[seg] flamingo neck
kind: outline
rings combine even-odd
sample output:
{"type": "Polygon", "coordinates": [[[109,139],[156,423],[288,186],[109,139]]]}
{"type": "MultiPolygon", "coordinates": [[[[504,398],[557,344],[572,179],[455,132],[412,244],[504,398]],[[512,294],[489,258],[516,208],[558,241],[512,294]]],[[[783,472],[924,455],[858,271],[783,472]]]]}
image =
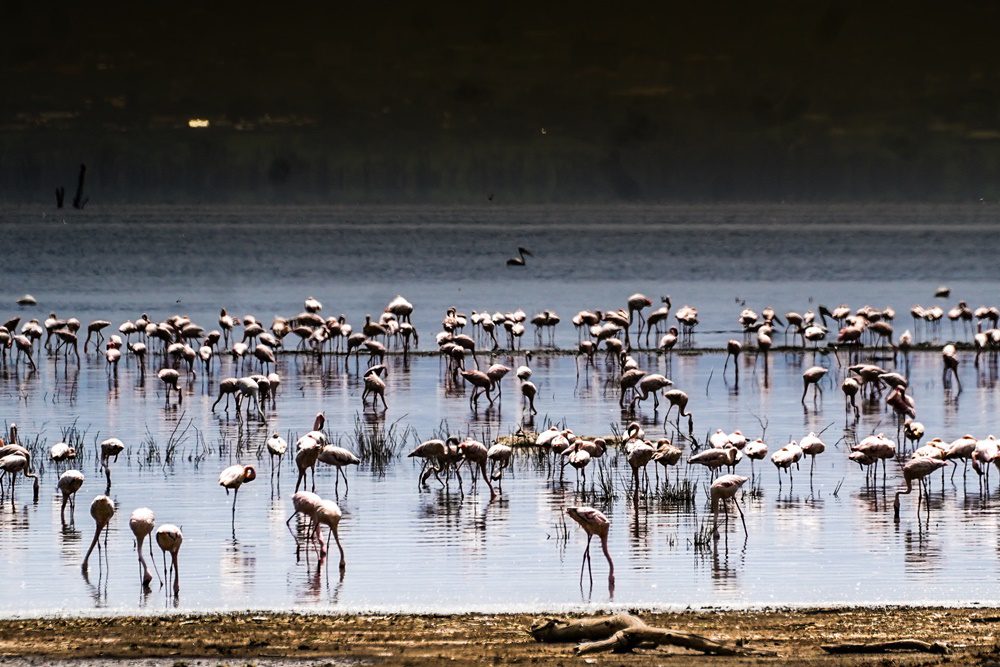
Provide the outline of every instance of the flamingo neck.
{"type": "Polygon", "coordinates": [[[609,579],[614,579],[614,564],[608,548],[608,540],[607,531],[601,534],[601,544],[602,550],[609,564],[609,579]]]}

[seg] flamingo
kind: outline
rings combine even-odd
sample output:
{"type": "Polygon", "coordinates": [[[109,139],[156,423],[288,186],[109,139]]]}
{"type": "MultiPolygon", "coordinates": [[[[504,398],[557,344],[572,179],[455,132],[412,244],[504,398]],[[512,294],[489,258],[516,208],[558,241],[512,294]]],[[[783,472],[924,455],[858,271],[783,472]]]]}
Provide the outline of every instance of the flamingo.
{"type": "Polygon", "coordinates": [[[165,576],[169,576],[167,572],[166,557],[168,551],[171,555],[171,562],[170,569],[173,573],[174,577],[173,591],[175,596],[179,591],[179,581],[178,558],[179,550],[183,541],[183,534],[178,526],[171,524],[163,524],[156,530],[155,539],[163,554],[165,576]]]}
{"type": "Polygon", "coordinates": [[[415,449],[408,454],[408,458],[420,458],[424,460],[420,471],[418,486],[424,484],[429,475],[428,468],[436,475],[443,469],[436,466],[434,462],[443,462],[448,452],[449,446],[454,440],[456,447],[458,443],[457,438],[449,437],[447,443],[440,439],[432,439],[421,442],[415,449]]]}
{"type": "Polygon", "coordinates": [[[107,492],[110,492],[111,483],[110,460],[113,456],[115,462],[117,462],[118,457],[125,448],[124,442],[117,438],[110,438],[100,443],[101,457],[101,466],[105,472],[107,483],[107,492]]]}
{"type": "Polygon", "coordinates": [[[537,394],[537,388],[535,384],[529,380],[522,379],[520,389],[522,396],[522,409],[525,399],[528,403],[530,415],[536,415],[537,411],[534,405],[534,399],[537,394]]]}
{"type": "Polygon", "coordinates": [[[678,429],[679,423],[681,417],[688,417],[689,434],[693,432],[693,414],[686,410],[689,399],[688,395],[684,391],[677,389],[672,389],[665,392],[664,396],[669,403],[664,419],[665,426],[669,418],[670,411],[675,407],[678,409],[677,420],[678,429]]]}
{"type": "Polygon", "coordinates": [[[903,430],[905,439],[915,446],[918,445],[925,433],[924,425],[920,422],[907,418],[904,423],[903,430]]]}
{"type": "Polygon", "coordinates": [[[287,450],[288,445],[286,440],[276,431],[266,440],[265,444],[269,454],[271,463],[272,474],[275,468],[274,463],[274,457],[277,457],[279,465],[278,470],[280,476],[280,464],[283,457],[287,450]]]}
{"type": "Polygon", "coordinates": [[[856,395],[861,391],[861,386],[855,378],[847,377],[842,383],[841,388],[845,396],[845,409],[849,410],[853,408],[856,420],[860,413],[856,401],[856,395]]]}
{"type": "Polygon", "coordinates": [[[304,304],[305,311],[308,313],[318,313],[322,311],[322,305],[320,301],[311,296],[310,296],[305,299],[304,304]]]}
{"type": "Polygon", "coordinates": [[[762,460],[767,456],[768,450],[768,446],[760,437],[754,440],[747,443],[743,450],[743,452],[751,462],[751,471],[753,476],[754,470],[754,460],[762,460]]]}
{"type": "Polygon", "coordinates": [[[318,455],[318,461],[334,466],[336,469],[336,480],[338,484],[341,476],[345,479],[345,493],[348,488],[348,480],[344,472],[343,468],[350,465],[360,465],[360,459],[350,451],[344,448],[332,445],[327,445],[321,449],[318,455]]]}
{"type": "MultiPolygon", "coordinates": [[[[489,378],[491,383],[491,390],[494,386],[497,390],[497,395],[499,399],[502,395],[502,389],[501,380],[513,369],[501,364],[493,364],[487,369],[486,374],[489,378]]],[[[528,368],[528,374],[530,378],[531,371],[528,368]]]]}
{"type": "Polygon", "coordinates": [[[86,339],[85,339],[84,352],[87,353],[88,345],[92,335],[96,334],[96,338],[95,345],[99,347],[104,338],[101,331],[111,325],[111,322],[106,320],[93,320],[88,326],[87,331],[88,331],[86,339]]]}
{"type": "Polygon", "coordinates": [[[733,468],[741,457],[739,450],[731,446],[727,443],[723,448],[715,448],[707,449],[692,456],[688,460],[689,465],[695,464],[704,466],[710,470],[713,477],[718,469],[724,467],[733,468]]]}
{"type": "Polygon", "coordinates": [[[671,305],[671,301],[670,296],[662,296],[661,301],[664,305],[650,313],[646,318],[646,332],[645,343],[648,348],[649,344],[649,333],[655,329],[658,334],[660,330],[660,325],[664,322],[668,321],[671,305]]]}
{"type": "Polygon", "coordinates": [[[820,380],[827,374],[828,369],[818,366],[813,366],[803,372],[803,380],[804,388],[800,403],[805,404],[805,399],[809,386],[813,384],[814,390],[814,400],[821,393],[821,389],[819,385],[820,380]]]}
{"type": "Polygon", "coordinates": [[[799,445],[803,454],[811,457],[810,475],[812,479],[816,456],[825,451],[825,444],[815,433],[811,432],[799,440],[799,445]]]}
{"type": "Polygon", "coordinates": [[[741,342],[731,338],[727,343],[727,354],[724,366],[724,372],[726,371],[730,357],[733,359],[735,372],[737,379],[739,374],[738,359],[740,353],[742,352],[743,346],[741,342]]]}
{"type": "Polygon", "coordinates": [[[513,454],[513,450],[510,446],[500,443],[495,443],[488,449],[487,458],[491,464],[491,478],[498,482],[498,487],[502,492],[502,478],[504,470],[509,466],[513,454]]]}
{"type": "Polygon", "coordinates": [[[328,526],[330,533],[334,539],[340,553],[339,569],[343,572],[346,568],[346,561],[344,551],[340,541],[338,532],[339,524],[342,518],[342,513],[337,503],[331,500],[322,500],[316,509],[314,517],[316,536],[320,544],[321,560],[326,554],[326,548],[323,544],[320,532],[323,525],[328,526]]]}
{"type": "Polygon", "coordinates": [[[68,470],[59,477],[57,487],[63,497],[61,508],[61,517],[64,523],[65,521],[63,517],[66,505],[69,503],[72,517],[75,512],[75,495],[82,486],[84,480],[84,476],[82,472],[78,470],[68,470]]]}
{"type": "Polygon", "coordinates": [[[909,460],[903,467],[903,472],[906,489],[896,491],[894,498],[894,521],[898,523],[900,518],[900,505],[899,496],[912,493],[912,484],[914,480],[918,481],[918,504],[917,509],[919,515],[920,502],[922,498],[922,487],[919,482],[932,473],[946,465],[944,460],[928,457],[920,457],[909,460]]]}
{"type": "Polygon", "coordinates": [[[243,483],[250,482],[256,478],[256,472],[254,466],[238,464],[225,468],[220,475],[219,480],[219,485],[224,487],[228,496],[230,488],[234,491],[232,508],[233,526],[235,521],[235,510],[237,497],[239,489],[243,483]]]}
{"type": "Polygon", "coordinates": [[[954,377],[955,381],[958,385],[959,392],[961,392],[961,384],[958,373],[959,362],[956,349],[953,344],[947,344],[942,350],[942,357],[944,366],[943,371],[943,382],[946,386],[950,386],[949,379],[949,370],[954,377]]]}
{"type": "Polygon", "coordinates": [[[30,454],[16,452],[0,456],[0,471],[9,476],[10,480],[9,486],[12,503],[14,499],[14,485],[18,472],[27,478],[33,478],[33,499],[37,502],[39,490],[39,479],[37,474],[30,471],[30,454]]]}
{"type": "MultiPolygon", "coordinates": [[[[153,578],[145,561],[142,549],[144,541],[153,531],[155,523],[155,514],[151,509],[143,507],[134,510],[129,519],[129,525],[136,539],[136,547],[140,569],[141,584],[144,588],[148,588],[153,578]]],[[[153,560],[152,541],[149,542],[150,559],[153,560]]]]}
{"type": "Polygon", "coordinates": [[[178,384],[180,378],[178,371],[172,368],[162,368],[157,375],[166,388],[166,396],[165,401],[169,404],[169,397],[171,390],[177,391],[178,403],[182,402],[183,398],[183,394],[178,384]]]}
{"type": "Polygon", "coordinates": [[[470,409],[474,410],[478,408],[478,397],[484,393],[491,406],[495,403],[490,393],[493,383],[490,377],[484,372],[477,370],[463,370],[460,373],[465,380],[474,387],[473,391],[469,399],[470,409]]]}
{"type": "Polygon", "coordinates": [[[316,512],[322,500],[320,496],[312,492],[306,491],[297,491],[292,496],[293,513],[286,521],[286,526],[298,545],[298,536],[292,531],[290,523],[297,515],[302,514],[306,516],[309,520],[309,526],[306,533],[311,540],[313,536],[313,524],[316,512]]]}
{"type": "MultiPolygon", "coordinates": [[[[639,474],[640,469],[644,470],[646,465],[653,459],[656,451],[649,443],[641,440],[634,440],[630,446],[626,448],[626,455],[627,461],[632,469],[634,485],[633,495],[637,495],[639,490],[640,483],[639,474]]],[[[648,473],[647,475],[647,485],[648,483],[648,473]]]]}
{"type": "Polygon", "coordinates": [[[659,399],[658,395],[660,390],[664,389],[672,385],[672,381],[668,379],[662,374],[649,374],[641,378],[636,384],[635,396],[633,398],[630,405],[630,409],[634,410],[636,403],[646,400],[651,394],[654,399],[654,412],[658,409],[659,399]]]}
{"type": "Polygon", "coordinates": [[[592,570],[590,566],[590,547],[592,538],[596,535],[600,538],[602,550],[609,564],[609,586],[614,587],[614,564],[608,548],[608,535],[610,524],[608,518],[601,512],[591,507],[568,507],[565,512],[580,525],[587,534],[587,543],[581,566],[580,583],[582,587],[583,566],[587,565],[591,584],[593,583],[592,570]]]}
{"type": "Polygon", "coordinates": [[[971,435],[967,434],[952,442],[946,449],[944,458],[953,462],[952,480],[957,469],[957,463],[956,459],[962,459],[964,466],[964,471],[967,470],[968,463],[972,456],[977,444],[977,439],[971,435]]]}
{"type": "Polygon", "coordinates": [[[590,462],[592,458],[590,452],[582,448],[583,441],[579,440],[569,449],[565,450],[563,454],[566,458],[566,462],[577,470],[579,476],[582,472],[583,483],[586,484],[586,467],[590,462]]]}
{"type": "Polygon", "coordinates": [[[225,395],[226,400],[226,404],[224,409],[228,411],[229,396],[236,394],[238,387],[238,380],[234,377],[228,377],[230,378],[225,378],[220,381],[219,394],[212,406],[212,411],[214,412],[217,405],[225,395]]]}
{"type": "Polygon", "coordinates": [[[376,399],[380,398],[383,404],[383,408],[387,409],[385,397],[386,382],[379,376],[386,371],[387,367],[383,364],[378,364],[365,371],[364,376],[364,382],[365,388],[362,394],[363,405],[367,406],[367,396],[372,394],[372,408],[376,409],[376,399]]]}
{"type": "Polygon", "coordinates": [[[50,448],[50,459],[54,462],[59,463],[76,458],[77,453],[74,447],[71,446],[64,442],[58,442],[50,448]]]}
{"type": "Polygon", "coordinates": [[[298,475],[296,485],[297,492],[300,484],[304,487],[309,469],[313,469],[312,489],[315,490],[315,466],[322,448],[322,445],[313,438],[307,435],[299,439],[296,444],[297,448],[295,459],[296,465],[298,469],[298,475]]]}
{"type": "MultiPolygon", "coordinates": [[[[680,461],[682,454],[682,450],[672,444],[670,440],[665,438],[657,441],[657,446],[654,454],[652,460],[666,468],[675,465],[680,461]]],[[[654,467],[654,471],[659,470],[654,467]]],[[[658,479],[658,471],[657,473],[657,481],[658,479]]]]}
{"type": "Polygon", "coordinates": [[[728,499],[732,499],[740,514],[746,537],[748,534],[744,514],[736,495],[739,490],[748,479],[747,477],[731,474],[721,476],[713,482],[710,488],[711,504],[713,515],[713,534],[717,539],[719,535],[717,527],[719,506],[720,501],[724,502],[728,499]]]}
{"type": "Polygon", "coordinates": [[[90,513],[95,522],[96,527],[94,537],[86,554],[81,567],[82,571],[86,573],[88,569],[88,564],[89,558],[96,545],[100,552],[99,538],[101,533],[106,527],[115,513],[115,507],[112,499],[105,495],[98,495],[93,500],[90,509],[90,513]]]}
{"type": "Polygon", "coordinates": [[[883,483],[885,483],[886,469],[885,471],[886,460],[895,456],[895,443],[889,440],[884,434],[880,433],[877,435],[869,436],[851,447],[852,452],[860,452],[875,461],[877,467],[877,461],[882,459],[883,465],[883,483]]]}
{"type": "Polygon", "coordinates": [[[401,322],[409,323],[411,315],[414,309],[414,305],[398,294],[385,308],[385,312],[391,313],[397,316],[401,322]]]}
{"type": "Polygon", "coordinates": [[[643,308],[652,307],[652,302],[646,295],[639,293],[635,293],[628,297],[627,303],[628,307],[628,322],[630,327],[633,319],[633,313],[637,314],[639,321],[638,325],[637,336],[641,336],[643,327],[646,320],[642,313],[643,308]]]}
{"type": "Polygon", "coordinates": [[[798,463],[803,455],[803,450],[796,441],[791,441],[783,447],[776,451],[771,456],[771,460],[778,471],[779,477],[779,488],[781,484],[781,470],[785,470],[791,480],[791,466],[794,464],[798,469],[798,463]]]}
{"type": "Polygon", "coordinates": [[[487,471],[487,463],[489,450],[483,443],[472,439],[466,439],[458,444],[458,448],[464,460],[468,461],[472,467],[473,483],[477,479],[476,475],[477,468],[491,492],[491,502],[496,499],[496,494],[487,471]]]}
{"type": "Polygon", "coordinates": [[[241,377],[236,382],[235,394],[236,402],[236,412],[237,416],[241,415],[241,409],[245,399],[247,402],[246,412],[249,417],[251,407],[250,403],[251,399],[260,419],[264,420],[264,416],[259,399],[261,390],[260,385],[256,380],[251,377],[241,377]]]}

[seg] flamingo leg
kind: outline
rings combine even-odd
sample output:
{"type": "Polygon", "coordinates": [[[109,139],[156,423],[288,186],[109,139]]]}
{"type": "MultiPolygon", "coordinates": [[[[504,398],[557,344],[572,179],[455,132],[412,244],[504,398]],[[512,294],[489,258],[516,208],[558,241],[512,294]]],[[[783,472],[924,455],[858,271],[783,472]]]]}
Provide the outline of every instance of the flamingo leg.
{"type": "Polygon", "coordinates": [[[733,500],[735,505],[740,515],[743,527],[744,527],[745,537],[748,537],[748,531],[746,526],[744,513],[741,507],[738,499],[734,495],[733,500]]]}
{"type": "MultiPolygon", "coordinates": [[[[331,526],[330,532],[338,548],[340,555],[339,569],[343,572],[346,568],[346,563],[345,554],[339,539],[339,535],[337,526],[331,526]]],[[[329,537],[328,542],[329,544],[329,537]]]]}

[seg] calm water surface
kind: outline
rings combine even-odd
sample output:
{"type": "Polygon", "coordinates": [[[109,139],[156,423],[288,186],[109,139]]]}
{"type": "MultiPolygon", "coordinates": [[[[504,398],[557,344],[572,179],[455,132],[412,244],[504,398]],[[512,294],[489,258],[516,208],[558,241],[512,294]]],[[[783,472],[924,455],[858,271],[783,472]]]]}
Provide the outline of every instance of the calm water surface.
{"type": "MultiPolygon", "coordinates": [[[[828,443],[810,483],[806,468],[779,488],[773,465],[757,465],[757,491],[743,498],[750,538],[732,521],[714,549],[695,540],[709,516],[704,471],[682,465],[679,474],[699,483],[693,505],[672,505],[648,498],[634,505],[626,490],[629,466],[612,451],[605,465],[617,489],[610,499],[568,473],[562,483],[530,452],[520,453],[496,503],[486,493],[417,486],[418,465],[405,458],[349,471],[350,490],[338,489],[348,570],[316,573],[315,559],[296,561],[294,540],[286,528],[295,474],[289,459],[272,483],[269,461],[257,457],[269,432],[303,433],[319,410],[327,412],[329,434],[354,450],[353,426],[408,428],[406,447],[441,430],[487,438],[515,431],[523,420],[510,377],[500,409],[469,411],[467,389],[449,387],[436,357],[390,358],[388,412],[361,414],[359,376],[333,359],[322,365],[300,356],[281,356],[282,391],[265,422],[210,410],[219,378],[236,372],[228,358],[210,377],[185,378],[183,405],[166,405],[157,379],[123,363],[116,382],[93,352],[78,365],[42,356],[37,373],[9,369],[0,376],[0,417],[18,423],[23,439],[48,447],[75,423],[88,447],[76,464],[87,476],[72,525],[62,527],[55,485],[60,471],[44,460],[41,498],[36,505],[22,480],[0,510],[0,555],[8,584],[0,591],[0,613],[236,609],[518,610],[592,604],[671,606],[907,602],[990,602],[998,572],[997,488],[981,498],[975,477],[934,480],[930,519],[919,524],[912,499],[904,498],[901,523],[893,524],[891,504],[900,464],[890,462],[888,491],[866,489],[864,473],[846,459],[849,439],[896,427],[878,404],[867,406],[853,431],[838,388],[844,372],[835,358],[811,353],[770,354],[765,377],[764,359],[742,358],[739,383],[722,371],[724,355],[638,355],[644,370],[664,372],[690,394],[697,439],[718,427],[759,436],[762,418],[771,451],[813,429],[828,443]],[[140,505],[154,508],[158,521],[183,527],[179,599],[140,590],[127,514],[140,505]],[[88,502],[105,488],[95,455],[96,442],[112,435],[129,446],[113,470],[112,496],[120,510],[110,525],[106,564],[92,558],[89,579],[78,568],[93,532],[88,502]],[[618,582],[612,596],[606,584],[606,564],[595,550],[593,588],[578,585],[585,535],[563,518],[565,506],[592,503],[609,514],[618,582]],[[260,476],[240,492],[235,531],[217,473],[234,462],[255,463],[260,476]],[[831,368],[822,400],[800,405],[801,371],[815,362],[831,368]],[[148,440],[163,450],[174,428],[183,433],[173,464],[148,459],[148,440]]],[[[931,303],[933,287],[944,281],[973,305],[995,303],[997,271],[984,236],[995,232],[996,208],[752,208],[526,210],[336,209],[128,209],[53,216],[40,209],[2,210],[0,222],[9,250],[0,293],[9,315],[103,317],[116,323],[145,311],[158,319],[180,310],[211,329],[220,305],[263,318],[297,313],[310,293],[357,323],[400,291],[418,307],[414,322],[429,342],[448,304],[467,309],[554,308],[567,319],[579,308],[618,306],[632,292],[671,293],[675,306],[691,302],[703,315],[699,345],[717,345],[730,337],[742,299],[750,306],[803,310],[817,303],[892,305],[904,314],[914,302],[931,303]],[[537,257],[521,272],[502,265],[518,244],[530,247],[537,257]],[[20,311],[12,302],[23,291],[40,298],[39,309],[20,311]]],[[[962,393],[942,386],[939,354],[912,354],[906,368],[928,437],[997,431],[996,367],[962,355],[962,393]]],[[[537,425],[563,420],[578,433],[603,434],[622,423],[612,369],[601,362],[579,375],[573,357],[538,356],[532,362],[539,391],[537,425]]],[[[645,404],[639,414],[651,436],[663,434],[663,415],[645,404]]],[[[316,491],[334,496],[333,471],[320,467],[316,491]]],[[[564,347],[576,343],[573,329],[562,325],[556,339],[564,347]]],[[[521,355],[497,359],[510,365],[524,362],[521,355]]]]}

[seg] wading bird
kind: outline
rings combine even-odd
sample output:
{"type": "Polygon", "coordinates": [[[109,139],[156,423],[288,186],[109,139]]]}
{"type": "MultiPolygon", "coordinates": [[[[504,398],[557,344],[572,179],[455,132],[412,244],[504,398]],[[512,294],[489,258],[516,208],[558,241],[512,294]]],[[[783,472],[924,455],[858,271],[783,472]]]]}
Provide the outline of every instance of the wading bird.
{"type": "Polygon", "coordinates": [[[746,537],[748,534],[744,514],[736,495],[739,490],[748,479],[747,477],[731,474],[721,476],[713,482],[710,488],[711,504],[713,515],[713,534],[717,539],[719,535],[717,527],[719,504],[731,498],[739,512],[746,537]]]}
{"type": "Polygon", "coordinates": [[[88,569],[88,560],[96,545],[100,553],[100,547],[99,540],[101,532],[105,529],[115,513],[115,508],[112,499],[105,495],[99,495],[93,499],[90,509],[90,513],[95,522],[95,533],[92,541],[83,561],[81,568],[85,574],[88,569]]]}
{"type": "MultiPolygon", "coordinates": [[[[155,523],[155,515],[151,509],[143,507],[135,510],[130,516],[129,525],[136,540],[136,548],[140,570],[141,583],[144,588],[148,588],[153,578],[149,571],[149,568],[144,558],[142,547],[144,542],[152,533],[155,523]]],[[[153,561],[152,539],[149,543],[150,557],[153,561]]]]}
{"type": "Polygon", "coordinates": [[[608,548],[609,521],[603,513],[591,507],[569,507],[565,512],[583,528],[587,535],[587,543],[581,566],[580,583],[582,587],[583,567],[587,566],[591,584],[593,583],[590,555],[590,547],[593,536],[597,535],[601,542],[602,550],[609,564],[609,586],[613,588],[615,582],[613,561],[608,548]]]}
{"type": "Polygon", "coordinates": [[[60,476],[57,487],[63,497],[61,507],[61,519],[65,524],[64,513],[67,503],[69,503],[71,512],[71,520],[75,512],[75,497],[84,482],[84,476],[82,472],[78,470],[68,470],[60,476]]]}
{"type": "Polygon", "coordinates": [[[170,524],[164,524],[157,529],[155,536],[158,545],[161,549],[164,561],[163,565],[164,569],[164,575],[169,578],[167,571],[166,558],[166,553],[169,552],[171,556],[171,560],[170,569],[174,576],[173,591],[175,595],[179,592],[179,581],[178,558],[179,550],[183,541],[183,536],[181,531],[176,525],[170,524]]]}
{"type": "Polygon", "coordinates": [[[236,464],[223,470],[219,478],[219,485],[224,487],[228,496],[230,490],[233,490],[233,499],[232,510],[233,526],[235,521],[235,509],[238,492],[242,484],[253,481],[256,477],[256,472],[254,466],[236,464]]]}
{"type": "Polygon", "coordinates": [[[944,460],[928,457],[919,457],[910,460],[903,467],[903,472],[906,489],[896,491],[894,498],[894,519],[898,524],[900,516],[900,506],[899,495],[911,494],[913,480],[918,482],[918,500],[917,511],[919,516],[920,505],[923,494],[922,487],[922,480],[938,469],[942,468],[947,464],[944,460]]]}

